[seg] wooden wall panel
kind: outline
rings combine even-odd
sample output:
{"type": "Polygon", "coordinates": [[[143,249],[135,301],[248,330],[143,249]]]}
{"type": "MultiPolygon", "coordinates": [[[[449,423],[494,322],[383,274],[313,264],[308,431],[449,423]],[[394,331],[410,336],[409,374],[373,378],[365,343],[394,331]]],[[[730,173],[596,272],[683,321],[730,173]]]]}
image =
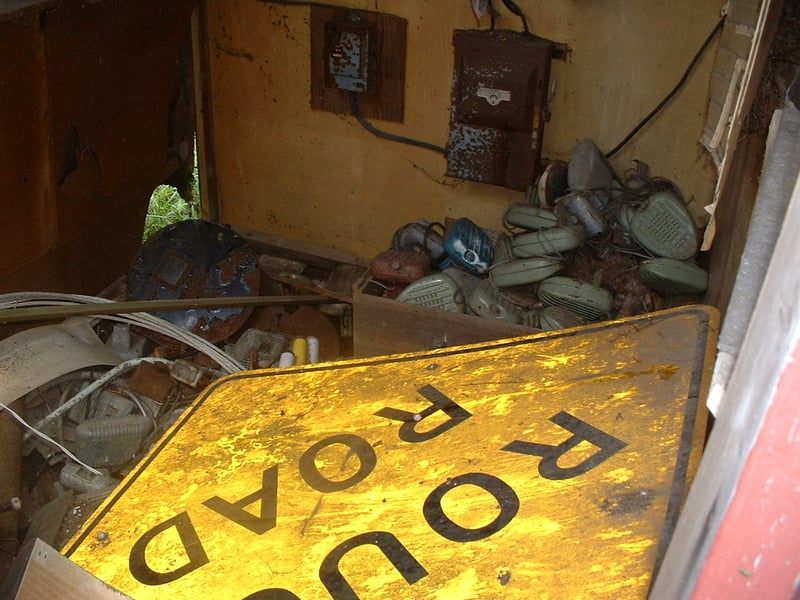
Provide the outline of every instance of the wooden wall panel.
{"type": "Polygon", "coordinates": [[[0,228],[2,235],[2,251],[0,255],[0,278],[14,271],[21,265],[44,255],[57,238],[55,195],[53,190],[49,146],[45,41],[37,18],[29,18],[18,22],[0,24],[0,128],[2,135],[0,146],[0,203],[3,213],[0,228]]]}
{"type": "Polygon", "coordinates": [[[2,194],[0,206],[15,216],[0,225],[4,248],[0,272],[0,292],[27,289],[39,282],[38,289],[94,293],[127,271],[132,256],[138,248],[150,193],[167,177],[166,153],[169,107],[174,88],[175,64],[179,47],[186,33],[195,0],[182,0],[166,3],[156,1],[109,0],[95,4],[65,3],[44,13],[0,24],[0,43],[9,44],[3,60],[28,60],[34,68],[17,75],[15,89],[22,97],[17,106],[0,102],[0,118],[15,124],[14,149],[26,162],[24,172],[35,172],[34,184],[20,183],[20,163],[17,159],[0,162],[0,180],[10,181],[17,187],[2,194]],[[28,43],[13,44],[9,41],[22,38],[28,43]]]}
{"type": "MultiPolygon", "coordinates": [[[[445,159],[437,153],[375,138],[350,116],[311,110],[310,8],[246,0],[208,0],[208,76],[211,80],[215,187],[221,221],[370,256],[387,247],[396,228],[421,217],[437,220],[467,215],[484,227],[501,228],[503,208],[525,195],[505,188],[445,177],[445,159]]],[[[568,61],[554,61],[551,73],[554,82],[551,121],[545,126],[543,157],[566,158],[580,138],[593,138],[605,151],[613,147],[671,90],[719,18],[723,1],[633,2],[578,2],[518,0],[535,34],[570,45],[568,61]]],[[[477,26],[467,2],[427,2],[420,0],[331,0],[332,4],[394,14],[407,20],[405,107],[403,123],[374,120],[375,125],[389,132],[441,145],[447,142],[453,65],[452,30],[477,26]]],[[[699,222],[706,216],[701,207],[711,200],[716,174],[712,160],[698,144],[704,120],[715,46],[711,46],[682,90],[612,161],[620,174],[637,158],[650,164],[653,173],[674,180],[692,202],[690,208],[699,222]]],[[[501,6],[497,27],[520,30],[520,20],[501,6]]],[[[479,26],[488,28],[488,17],[479,26]]]]}

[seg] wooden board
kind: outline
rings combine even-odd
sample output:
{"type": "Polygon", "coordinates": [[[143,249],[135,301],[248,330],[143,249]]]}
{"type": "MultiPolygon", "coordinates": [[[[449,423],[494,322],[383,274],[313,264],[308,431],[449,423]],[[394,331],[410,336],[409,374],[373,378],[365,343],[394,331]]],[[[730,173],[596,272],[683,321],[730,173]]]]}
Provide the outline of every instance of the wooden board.
{"type": "Polygon", "coordinates": [[[16,600],[41,600],[45,598],[58,598],[74,600],[131,600],[130,597],[114,589],[68,560],[47,544],[40,540],[36,540],[23,580],[16,596],[16,600]]]}
{"type": "Polygon", "coordinates": [[[43,543],[53,546],[57,546],[56,539],[61,525],[73,499],[73,491],[68,491],[55,498],[40,508],[34,516],[22,544],[19,548],[9,570],[0,584],[0,598],[11,598],[15,596],[31,561],[31,557],[35,555],[36,546],[43,543]]]}
{"type": "Polygon", "coordinates": [[[4,248],[0,256],[0,291],[41,290],[93,293],[126,272],[142,240],[142,229],[151,191],[166,178],[167,124],[175,77],[175,60],[197,1],[181,0],[165,4],[151,0],[136,2],[80,2],[35,3],[18,0],[8,9],[15,19],[1,23],[0,52],[6,59],[0,65],[0,128],[4,133],[0,159],[4,220],[0,228],[4,248]],[[57,4],[57,10],[46,10],[47,4],[57,4]],[[36,7],[42,11],[21,17],[36,7]],[[94,95],[86,90],[103,90],[94,95]]]}
{"type": "Polygon", "coordinates": [[[420,351],[520,336],[529,335],[533,332],[531,328],[476,316],[438,310],[356,292],[353,297],[353,333],[354,355],[359,357],[374,356],[396,353],[420,351]]]}
{"type": "Polygon", "coordinates": [[[645,598],[700,455],[706,416],[701,401],[715,346],[716,310],[703,307],[689,307],[567,331],[437,351],[248,373],[220,379],[195,402],[65,548],[65,555],[103,580],[136,598],[316,599],[321,598],[645,598]]]}
{"type": "Polygon", "coordinates": [[[233,227],[235,231],[245,239],[253,250],[274,256],[305,262],[313,266],[326,270],[331,271],[339,264],[344,264],[362,267],[365,271],[369,268],[370,259],[346,252],[263,232],[241,227],[233,227]]]}

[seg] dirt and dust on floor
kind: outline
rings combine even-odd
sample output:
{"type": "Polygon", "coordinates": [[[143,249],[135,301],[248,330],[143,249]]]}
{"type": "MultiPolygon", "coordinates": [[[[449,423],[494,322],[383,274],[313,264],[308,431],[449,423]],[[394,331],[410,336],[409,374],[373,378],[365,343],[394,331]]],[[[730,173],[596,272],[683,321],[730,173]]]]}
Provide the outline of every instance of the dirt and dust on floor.
{"type": "Polygon", "coordinates": [[[652,174],[641,161],[619,177],[591,140],[583,140],[567,162],[551,161],[525,199],[508,206],[503,216],[505,231],[484,230],[466,216],[439,222],[429,217],[399,225],[385,251],[368,258],[201,220],[186,221],[166,227],[142,245],[127,274],[96,297],[48,293],[17,293],[0,296],[0,323],[17,331],[0,340],[2,449],[0,511],[3,593],[12,598],[36,537],[59,549],[79,530],[82,524],[190,404],[220,377],[248,369],[281,368],[388,352],[414,350],[536,333],[649,312],[700,300],[709,278],[698,259],[699,230],[676,183],[652,174]],[[407,322],[399,334],[396,322],[407,322]]]}

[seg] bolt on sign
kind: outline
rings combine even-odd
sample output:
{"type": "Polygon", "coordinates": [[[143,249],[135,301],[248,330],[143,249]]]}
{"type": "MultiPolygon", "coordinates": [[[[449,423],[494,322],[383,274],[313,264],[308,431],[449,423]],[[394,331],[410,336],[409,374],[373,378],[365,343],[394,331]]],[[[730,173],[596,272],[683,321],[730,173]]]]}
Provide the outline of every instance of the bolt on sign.
{"type": "Polygon", "coordinates": [[[700,455],[706,422],[702,401],[718,328],[714,308],[690,307],[552,333],[435,351],[238,374],[217,381],[196,401],[63,550],[67,557],[134,599],[161,598],[291,599],[644,598],[659,564],[700,455]]]}

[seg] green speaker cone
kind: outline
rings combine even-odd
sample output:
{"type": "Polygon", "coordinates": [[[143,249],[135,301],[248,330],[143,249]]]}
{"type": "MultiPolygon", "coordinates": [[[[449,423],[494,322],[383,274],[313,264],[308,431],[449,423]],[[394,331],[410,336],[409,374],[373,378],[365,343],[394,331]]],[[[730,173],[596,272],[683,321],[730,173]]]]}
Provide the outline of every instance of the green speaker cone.
{"type": "Polygon", "coordinates": [[[521,314],[522,324],[528,327],[537,329],[541,329],[540,324],[540,310],[534,310],[536,309],[526,311],[521,314]]]}
{"type": "Polygon", "coordinates": [[[650,196],[642,207],[629,217],[630,231],[638,243],[653,254],[663,257],[686,260],[694,256],[698,249],[698,238],[692,217],[682,202],[671,192],[659,192],[650,196]]]}
{"type": "Polygon", "coordinates": [[[539,285],[537,294],[541,302],[548,306],[562,306],[572,311],[583,318],[593,321],[602,320],[610,315],[613,309],[613,298],[610,292],[592,283],[583,282],[567,277],[552,277],[543,281],[539,285]]]}
{"type": "Polygon", "coordinates": [[[510,226],[520,227],[529,230],[536,230],[551,227],[558,225],[558,218],[552,210],[547,209],[535,206],[529,203],[513,203],[507,208],[504,218],[505,223],[510,226]]]}
{"type": "Polygon", "coordinates": [[[514,259],[515,257],[512,250],[512,237],[509,235],[502,235],[498,240],[494,247],[493,258],[493,265],[497,265],[514,259]]]}
{"type": "Polygon", "coordinates": [[[639,269],[639,275],[643,283],[653,289],[670,295],[695,294],[704,292],[708,284],[708,273],[700,267],[692,263],[686,263],[674,259],[661,257],[641,262],[639,269]]]}
{"type": "Polygon", "coordinates": [[[548,257],[533,257],[529,258],[513,260],[493,267],[490,272],[491,282],[498,287],[509,287],[538,282],[558,272],[564,265],[559,259],[548,257]]]}
{"type": "Polygon", "coordinates": [[[550,331],[574,327],[582,325],[582,321],[579,316],[564,306],[547,306],[541,312],[539,316],[539,325],[542,330],[550,331]]]}
{"type": "Polygon", "coordinates": [[[552,256],[578,248],[585,241],[586,235],[584,229],[578,225],[552,227],[534,232],[518,235],[513,239],[511,247],[513,253],[520,257],[545,256],[552,256]]]}
{"type": "Polygon", "coordinates": [[[476,287],[470,296],[468,300],[469,307],[478,315],[485,318],[494,319],[514,324],[518,324],[522,322],[520,311],[517,307],[502,295],[492,284],[488,279],[483,279],[476,287]]]}
{"type": "Polygon", "coordinates": [[[410,284],[398,295],[397,300],[403,302],[425,306],[431,308],[445,310],[453,312],[463,312],[464,304],[464,298],[458,286],[452,278],[442,273],[435,273],[421,278],[410,284]]]}

